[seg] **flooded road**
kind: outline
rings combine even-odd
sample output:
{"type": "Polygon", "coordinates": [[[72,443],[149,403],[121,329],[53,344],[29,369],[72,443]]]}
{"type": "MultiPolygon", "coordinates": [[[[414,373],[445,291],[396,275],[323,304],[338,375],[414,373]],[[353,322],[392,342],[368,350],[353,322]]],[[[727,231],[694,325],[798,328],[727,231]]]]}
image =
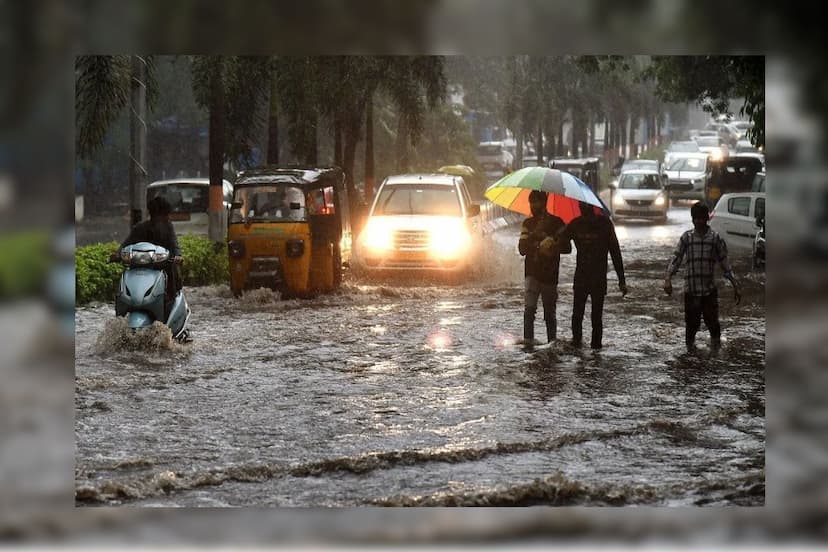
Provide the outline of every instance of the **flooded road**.
{"type": "MultiPolygon", "coordinates": [[[[743,304],[734,306],[731,289],[721,284],[722,351],[715,355],[708,350],[709,336],[703,326],[696,354],[685,353],[682,293],[667,297],[661,290],[664,269],[681,232],[690,227],[688,207],[672,208],[668,225],[621,223],[617,225],[630,293],[622,299],[611,269],[604,315],[604,348],[599,352],[569,346],[575,253],[563,257],[558,306],[559,342],[526,353],[518,343],[523,321],[522,259],[517,252],[518,227],[502,229],[492,236],[486,275],[466,286],[348,279],[340,292],[314,299],[282,301],[264,289],[234,300],[227,287],[185,288],[192,310],[193,343],[173,344],[162,330],[131,340],[109,304],[78,308],[76,316],[76,501],[77,505],[186,506],[534,505],[764,505],[765,490],[765,274],[747,274],[748,260],[736,257],[733,264],[743,288],[743,304]]],[[[543,335],[539,308],[536,335],[543,335]]],[[[678,291],[682,272],[673,281],[678,291]]]]}

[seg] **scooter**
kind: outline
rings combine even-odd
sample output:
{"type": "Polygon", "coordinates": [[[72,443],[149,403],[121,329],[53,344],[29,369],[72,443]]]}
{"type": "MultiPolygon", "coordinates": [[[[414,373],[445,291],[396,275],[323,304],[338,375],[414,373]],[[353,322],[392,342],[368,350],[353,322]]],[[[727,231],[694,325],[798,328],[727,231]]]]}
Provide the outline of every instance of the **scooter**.
{"type": "Polygon", "coordinates": [[[128,327],[134,330],[151,326],[155,320],[163,321],[170,329],[174,338],[179,341],[189,340],[189,332],[187,325],[191,312],[182,291],[178,291],[168,308],[168,314],[165,321],[165,293],[167,277],[163,267],[174,262],[166,248],[146,242],[141,242],[123,247],[118,256],[111,258],[111,262],[119,262],[126,267],[121,276],[115,304],[116,316],[127,316],[128,327]]]}

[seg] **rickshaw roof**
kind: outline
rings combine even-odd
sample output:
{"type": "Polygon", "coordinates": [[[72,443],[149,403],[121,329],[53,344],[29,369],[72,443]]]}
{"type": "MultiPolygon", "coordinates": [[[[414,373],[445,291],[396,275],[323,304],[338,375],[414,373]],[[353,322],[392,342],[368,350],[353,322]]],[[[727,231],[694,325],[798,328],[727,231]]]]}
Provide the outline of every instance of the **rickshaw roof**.
{"type": "Polygon", "coordinates": [[[307,187],[311,187],[318,183],[332,179],[337,183],[341,183],[343,172],[339,167],[321,167],[289,166],[287,167],[264,167],[247,170],[242,172],[236,182],[236,187],[250,185],[278,183],[284,183],[307,187]]]}

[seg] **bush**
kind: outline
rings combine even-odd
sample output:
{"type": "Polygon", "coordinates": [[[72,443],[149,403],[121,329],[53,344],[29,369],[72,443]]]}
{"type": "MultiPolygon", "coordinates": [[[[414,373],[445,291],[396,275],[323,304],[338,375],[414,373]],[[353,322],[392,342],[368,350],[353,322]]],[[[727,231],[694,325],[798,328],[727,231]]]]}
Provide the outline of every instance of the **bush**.
{"type": "Polygon", "coordinates": [[[49,235],[45,232],[34,231],[0,237],[0,300],[30,295],[40,292],[50,264],[49,253],[49,235]]]}
{"type": "MultiPolygon", "coordinates": [[[[119,279],[123,269],[121,264],[108,262],[109,255],[119,247],[118,242],[107,242],[77,248],[75,255],[77,305],[95,301],[112,301],[116,293],[119,279]]],[[[229,282],[229,272],[226,245],[213,242],[207,238],[192,236],[180,236],[179,241],[185,261],[181,268],[181,272],[184,285],[195,286],[225,283],[229,282]]]]}

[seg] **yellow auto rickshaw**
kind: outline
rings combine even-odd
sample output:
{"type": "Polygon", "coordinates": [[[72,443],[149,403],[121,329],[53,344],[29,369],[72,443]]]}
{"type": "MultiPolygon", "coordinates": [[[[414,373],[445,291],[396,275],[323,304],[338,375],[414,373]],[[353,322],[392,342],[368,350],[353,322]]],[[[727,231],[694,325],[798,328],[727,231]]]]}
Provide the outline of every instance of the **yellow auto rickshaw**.
{"type": "Polygon", "coordinates": [[[341,283],[343,264],[350,261],[352,239],[348,203],[343,171],[339,168],[265,167],[242,172],[234,186],[234,195],[228,220],[228,246],[231,290],[235,296],[240,296],[244,290],[264,287],[280,291],[283,297],[306,296],[337,289],[341,283]]]}

